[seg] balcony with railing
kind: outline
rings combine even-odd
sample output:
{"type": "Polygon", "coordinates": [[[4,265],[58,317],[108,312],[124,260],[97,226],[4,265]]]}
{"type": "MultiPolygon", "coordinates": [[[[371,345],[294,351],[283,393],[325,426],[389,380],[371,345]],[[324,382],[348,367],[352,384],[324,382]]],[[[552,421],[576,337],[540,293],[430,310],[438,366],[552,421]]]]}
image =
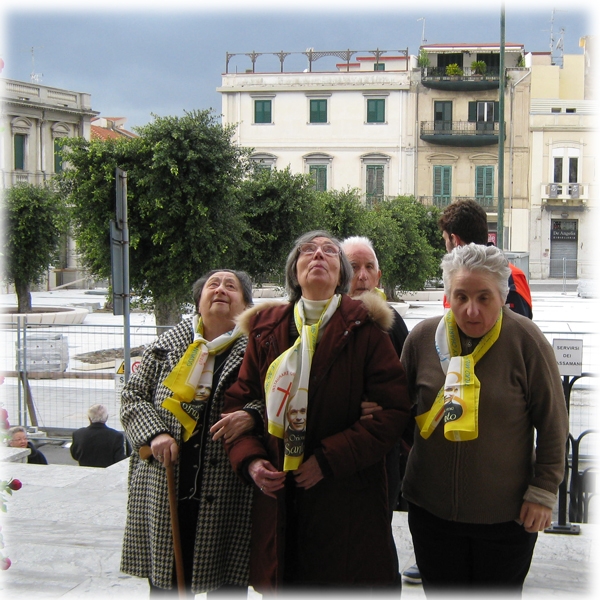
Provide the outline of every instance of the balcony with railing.
{"type": "Polygon", "coordinates": [[[478,147],[498,144],[499,134],[499,123],[487,121],[453,121],[439,120],[437,121],[422,121],[420,124],[420,139],[426,142],[439,145],[470,147],[478,147]]]}
{"type": "Polygon", "coordinates": [[[446,67],[421,67],[421,82],[424,87],[441,90],[452,91],[477,91],[498,89],[500,80],[500,72],[499,68],[486,68],[484,73],[477,72],[477,70],[470,67],[465,67],[460,70],[462,74],[448,75],[446,67]]]}
{"type": "Polygon", "coordinates": [[[589,186],[576,182],[571,183],[546,183],[541,185],[541,199],[543,204],[547,204],[549,206],[556,205],[562,209],[566,204],[570,209],[577,206],[582,208],[587,204],[589,191],[588,190],[589,186]]]}
{"type": "Polygon", "coordinates": [[[460,200],[472,200],[479,204],[487,212],[492,213],[496,213],[498,208],[498,198],[496,197],[481,196],[477,197],[455,196],[441,196],[418,196],[419,201],[426,206],[435,206],[441,209],[443,209],[453,202],[460,200]]]}

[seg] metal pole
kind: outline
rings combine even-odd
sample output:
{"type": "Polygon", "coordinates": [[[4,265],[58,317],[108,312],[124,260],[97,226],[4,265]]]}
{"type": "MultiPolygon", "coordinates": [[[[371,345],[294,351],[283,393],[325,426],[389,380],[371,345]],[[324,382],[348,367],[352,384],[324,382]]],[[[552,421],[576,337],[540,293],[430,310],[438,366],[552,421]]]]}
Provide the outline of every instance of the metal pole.
{"type": "Polygon", "coordinates": [[[120,183],[122,187],[122,229],[123,235],[122,239],[123,247],[123,282],[124,304],[123,308],[124,330],[124,382],[128,383],[130,372],[130,292],[129,271],[129,243],[127,199],[127,173],[122,170],[119,174],[121,179],[120,183]]]}
{"type": "Polygon", "coordinates": [[[503,1],[501,7],[500,32],[501,41],[500,44],[500,68],[499,91],[498,140],[498,206],[497,229],[497,247],[504,251],[504,237],[503,235],[504,223],[504,131],[505,85],[505,6],[503,1]]]}

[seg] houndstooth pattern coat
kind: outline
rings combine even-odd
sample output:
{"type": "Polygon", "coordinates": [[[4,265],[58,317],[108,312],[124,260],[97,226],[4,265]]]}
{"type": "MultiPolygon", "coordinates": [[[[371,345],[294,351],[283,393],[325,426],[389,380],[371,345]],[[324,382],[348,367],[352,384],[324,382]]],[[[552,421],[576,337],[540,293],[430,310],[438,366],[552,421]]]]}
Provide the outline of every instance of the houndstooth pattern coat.
{"type": "MultiPolygon", "coordinates": [[[[144,461],[139,458],[138,451],[158,434],[168,432],[181,444],[181,426],[174,416],[160,405],[172,393],[161,384],[180,359],[193,339],[192,319],[186,319],[160,337],[144,353],[139,370],[130,378],[122,393],[121,420],[126,434],[135,451],[130,459],[127,516],[120,569],[127,574],[151,579],[154,586],[171,590],[174,566],[166,472],[164,466],[154,459],[144,461]]],[[[201,497],[196,536],[192,589],[195,594],[216,589],[222,585],[247,585],[250,547],[250,516],[252,489],[233,472],[220,440],[213,442],[208,430],[220,417],[223,410],[224,391],[236,380],[248,339],[244,336],[235,342],[223,366],[210,408],[209,427],[203,432],[204,458],[201,486],[201,497]]],[[[174,468],[177,487],[179,474],[177,463],[174,468]]]]}

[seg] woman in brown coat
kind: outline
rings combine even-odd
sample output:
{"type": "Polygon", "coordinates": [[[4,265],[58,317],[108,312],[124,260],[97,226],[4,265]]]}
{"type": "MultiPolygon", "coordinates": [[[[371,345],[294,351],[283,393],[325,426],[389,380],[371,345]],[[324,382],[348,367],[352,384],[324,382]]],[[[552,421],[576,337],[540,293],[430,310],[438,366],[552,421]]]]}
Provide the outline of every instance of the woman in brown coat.
{"type": "Polygon", "coordinates": [[[249,332],[249,344],[237,382],[225,393],[225,412],[236,410],[257,399],[266,402],[264,437],[254,431],[227,445],[230,460],[240,476],[255,484],[250,569],[250,583],[262,593],[307,588],[339,590],[343,588],[380,589],[397,585],[397,567],[388,509],[384,457],[403,432],[409,409],[404,373],[386,331],[392,323],[392,313],[384,301],[371,297],[354,300],[345,294],[353,272],[337,241],[326,232],[316,231],[300,236],[288,258],[286,273],[290,303],[262,304],[242,315],[240,328],[249,332]],[[367,419],[361,419],[361,402],[365,396],[378,402],[384,408],[367,419]]]}

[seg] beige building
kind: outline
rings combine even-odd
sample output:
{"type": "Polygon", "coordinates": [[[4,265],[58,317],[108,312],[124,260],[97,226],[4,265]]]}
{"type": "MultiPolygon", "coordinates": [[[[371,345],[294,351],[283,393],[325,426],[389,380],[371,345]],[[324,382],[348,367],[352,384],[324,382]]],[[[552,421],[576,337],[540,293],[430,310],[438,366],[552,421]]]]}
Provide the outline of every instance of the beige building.
{"type": "Polygon", "coordinates": [[[379,51],[360,53],[340,52],[322,53],[307,50],[304,54],[306,69],[286,72],[285,64],[295,53],[277,53],[270,72],[257,72],[265,54],[229,55],[221,86],[223,123],[236,125],[236,142],[254,149],[254,158],[265,166],[313,174],[317,189],[359,188],[367,204],[389,195],[414,195],[424,203],[442,208],[461,198],[473,199],[486,209],[491,241],[498,242],[498,212],[500,190],[503,200],[503,247],[532,278],[562,277],[565,264],[567,277],[590,277],[590,264],[596,152],[594,143],[596,107],[593,99],[591,37],[582,39],[583,55],[564,55],[561,66],[553,65],[549,53],[527,53],[522,44],[506,43],[504,55],[505,78],[503,123],[500,118],[500,44],[433,44],[421,46],[418,58],[405,53],[395,57],[379,51]],[[499,146],[503,135],[503,189],[499,190],[499,146]],[[316,62],[331,57],[342,59],[317,72],[316,62]],[[231,72],[233,60],[246,60],[240,72],[231,72]]]}
{"type": "Polygon", "coordinates": [[[418,155],[415,194],[422,202],[443,208],[458,199],[469,198],[479,203],[487,211],[490,240],[496,242],[498,215],[498,156],[500,135],[504,134],[504,249],[516,252],[528,252],[529,214],[529,166],[528,125],[531,70],[525,67],[524,45],[506,43],[505,48],[505,62],[507,81],[504,97],[504,123],[500,124],[500,44],[435,44],[420,46],[420,68],[414,72],[417,99],[418,155]]]}
{"type": "Polygon", "coordinates": [[[253,66],[240,72],[225,72],[218,90],[222,95],[223,124],[236,124],[236,142],[243,146],[254,148],[254,158],[266,167],[289,168],[295,173],[311,173],[319,190],[359,188],[367,204],[389,195],[413,194],[415,167],[415,97],[411,89],[411,70],[416,60],[407,53],[392,56],[385,52],[316,52],[309,50],[304,53],[279,53],[280,69],[274,72],[256,72],[261,60],[267,65],[270,55],[228,55],[227,71],[231,71],[234,58],[243,66],[253,66]],[[292,62],[302,54],[302,65],[309,65],[304,70],[286,71],[284,61],[292,62]],[[318,60],[330,64],[328,71],[316,71],[318,60]]]}
{"type": "MultiPolygon", "coordinates": [[[[91,98],[89,94],[55,88],[38,84],[6,79],[0,79],[1,100],[0,153],[1,184],[2,190],[22,182],[40,186],[63,168],[57,152],[57,140],[66,137],[83,137],[89,140],[91,132],[91,121],[98,113],[91,109],[91,98]]],[[[52,290],[58,286],[75,282],[85,283],[87,279],[79,267],[74,241],[70,238],[65,242],[60,265],[49,272],[48,284],[52,290]]]]}
{"type": "Polygon", "coordinates": [[[531,165],[531,198],[529,247],[531,276],[536,279],[557,278],[593,278],[596,267],[598,246],[593,242],[597,234],[597,181],[598,155],[597,132],[598,104],[594,97],[594,87],[592,49],[593,37],[581,38],[580,44],[584,50],[583,55],[564,55],[562,66],[552,65],[549,53],[532,54],[530,129],[531,165]]]}

